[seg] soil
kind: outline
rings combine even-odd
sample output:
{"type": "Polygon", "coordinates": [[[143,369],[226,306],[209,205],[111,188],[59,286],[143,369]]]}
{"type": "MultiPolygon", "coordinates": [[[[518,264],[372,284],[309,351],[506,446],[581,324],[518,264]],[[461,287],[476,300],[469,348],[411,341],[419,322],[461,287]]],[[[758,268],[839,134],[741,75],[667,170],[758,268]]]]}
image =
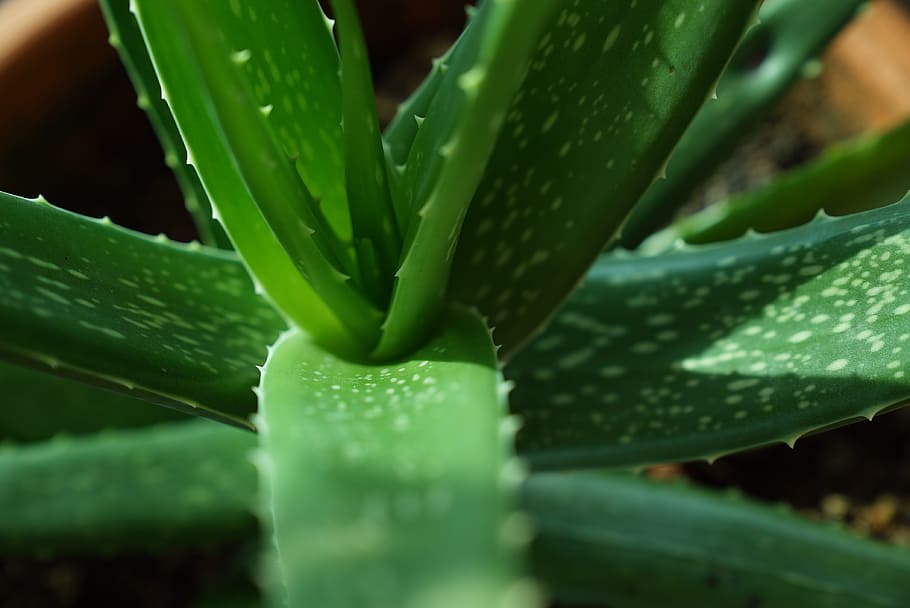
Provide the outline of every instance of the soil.
{"type": "MultiPolygon", "coordinates": [[[[15,143],[0,156],[0,189],[28,195],[44,194],[52,202],[95,217],[109,215],[117,224],[183,241],[195,238],[193,226],[145,116],[135,106],[135,96],[123,70],[114,66],[26,139],[15,143]]],[[[810,518],[843,521],[859,533],[910,547],[910,422],[910,411],[898,411],[876,419],[800,440],[794,449],[775,446],[721,459],[710,465],[701,463],[653,468],[652,476],[689,477],[694,482],[711,486],[734,486],[762,501],[789,503],[810,518]]],[[[234,546],[159,556],[134,555],[100,559],[0,559],[0,607],[45,608],[85,606],[187,607],[226,580],[235,580],[236,564],[247,549],[234,546]]],[[[692,201],[694,207],[752,187],[815,156],[825,143],[799,123],[800,108],[811,107],[816,93],[809,82],[797,88],[692,201]]],[[[379,61],[375,66],[379,112],[384,123],[391,118],[398,102],[418,83],[431,61],[447,47],[464,16],[450,9],[461,1],[439,3],[440,13],[414,11],[409,18],[434,27],[423,31],[413,25],[394,36],[379,28],[366,27],[379,61]],[[405,32],[427,31],[416,39],[405,32]]]]}

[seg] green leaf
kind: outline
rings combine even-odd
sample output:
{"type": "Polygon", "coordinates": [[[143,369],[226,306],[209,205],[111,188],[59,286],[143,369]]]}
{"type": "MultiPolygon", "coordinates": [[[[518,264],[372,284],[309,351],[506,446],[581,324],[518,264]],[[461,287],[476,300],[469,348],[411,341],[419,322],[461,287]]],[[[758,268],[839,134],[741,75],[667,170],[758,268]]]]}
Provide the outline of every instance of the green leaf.
{"type": "Polygon", "coordinates": [[[591,465],[621,466],[709,457],[778,441],[793,442],[805,432],[866,417],[910,399],[910,301],[905,264],[910,248],[910,198],[892,206],[841,218],[821,218],[803,227],[721,245],[689,248],[652,257],[616,254],[603,257],[548,330],[506,368],[517,384],[512,409],[526,419],[518,438],[520,450],[539,468],[591,465]]]}
{"type": "Polygon", "coordinates": [[[668,164],[665,179],[655,181],[636,206],[622,229],[622,244],[631,249],[672,216],[691,196],[695,190],[733,150],[742,137],[767,114],[774,104],[804,72],[807,64],[853,18],[867,0],[777,0],[764,3],[760,12],[760,22],[748,33],[717,86],[717,99],[707,102],[696,116],[677,146],[668,164]]]}
{"type": "MultiPolygon", "coordinates": [[[[196,168],[221,222],[251,273],[280,310],[300,326],[326,342],[350,342],[349,332],[298,271],[296,261],[289,257],[260,211],[239,169],[234,154],[239,151],[254,155],[255,147],[232,148],[228,143],[208,91],[199,84],[207,82],[197,65],[193,48],[181,24],[186,24],[172,14],[173,3],[136,1],[140,26],[161,83],[162,95],[170,107],[188,151],[188,161],[196,168]]],[[[330,100],[322,98],[322,91],[331,92],[331,77],[309,84],[313,97],[299,96],[281,88],[279,67],[269,63],[268,58],[308,57],[320,74],[331,66],[316,34],[320,28],[328,36],[321,12],[312,2],[298,2],[287,6],[288,14],[278,21],[297,33],[293,36],[276,36],[264,28],[271,18],[259,20],[257,10],[263,10],[262,5],[245,7],[240,17],[235,16],[232,7],[240,3],[206,2],[210,28],[224,27],[224,33],[239,36],[237,51],[251,51],[234,56],[239,59],[249,57],[243,72],[247,77],[262,75],[253,85],[268,93],[280,92],[271,109],[270,134],[282,134],[286,157],[257,178],[277,172],[287,180],[287,169],[296,150],[289,147],[294,137],[311,142],[336,142],[330,116],[316,112],[306,113],[306,125],[293,126],[288,116],[301,106],[327,108],[330,100]],[[266,43],[304,45],[300,47],[270,49],[266,43]],[[258,51],[254,61],[252,50],[258,51]]],[[[270,144],[263,152],[274,149],[275,142],[263,131],[266,127],[254,118],[242,114],[249,104],[221,104],[242,115],[240,127],[270,144]]],[[[303,86],[300,64],[287,69],[288,78],[303,86]]],[[[316,182],[308,182],[309,194],[328,196],[316,187],[316,182]]],[[[331,159],[333,152],[312,150],[312,154],[322,159],[331,159]]],[[[310,158],[309,147],[302,145],[298,151],[302,158],[310,158]]],[[[183,10],[198,10],[204,5],[181,4],[183,10]]],[[[262,165],[267,159],[246,158],[250,163],[262,165]]],[[[307,199],[306,192],[296,191],[303,186],[298,184],[294,194],[307,199]]],[[[333,174],[326,168],[325,177],[330,178],[333,174]]],[[[283,180],[274,187],[288,186],[283,180]]],[[[218,36],[217,31],[206,30],[213,36],[218,36]]],[[[285,201],[288,211],[292,201],[285,201]]]]}
{"type": "Polygon", "coordinates": [[[466,218],[455,256],[450,287],[452,298],[478,308],[496,329],[494,335],[508,356],[546,320],[574,287],[660,169],[688,123],[712,88],[729,56],[755,12],[757,1],[708,0],[694,7],[691,1],[574,3],[565,0],[540,39],[528,73],[506,116],[501,134],[466,218]]]}
{"type": "MultiPolygon", "coordinates": [[[[237,167],[262,215],[299,272],[351,333],[358,344],[368,349],[377,342],[382,314],[367,298],[354,278],[353,261],[323,215],[314,198],[288,158],[266,117],[271,110],[264,111],[257,103],[249,75],[239,67],[249,60],[250,50],[235,50],[218,26],[217,11],[203,1],[188,3],[175,1],[144,4],[141,14],[156,27],[169,27],[186,45],[187,55],[182,59],[196,68],[202,87],[213,107],[226,144],[233,154],[237,167]]],[[[231,13],[223,2],[216,2],[223,13],[231,13]]]]}
{"type": "Polygon", "coordinates": [[[385,308],[391,295],[392,278],[397,267],[401,250],[401,240],[389,183],[385,154],[380,131],[366,46],[355,9],[351,0],[332,0],[339,31],[339,43],[342,59],[342,95],[344,110],[344,128],[345,178],[355,247],[360,262],[361,282],[378,306],[385,308]],[[368,258],[375,258],[375,264],[367,264],[368,258]]]}
{"type": "Polygon", "coordinates": [[[0,357],[100,385],[195,414],[220,418],[248,426],[245,417],[255,409],[256,365],[264,360],[267,348],[286,324],[255,292],[234,254],[152,238],[54,208],[48,204],[0,193],[0,357]]]}
{"type": "Polygon", "coordinates": [[[186,419],[185,415],[173,410],[152,405],[121,394],[24,368],[0,363],[0,394],[4,394],[4,403],[0,410],[0,442],[31,442],[48,439],[62,433],[70,435],[93,433],[101,430],[138,427],[160,422],[186,419]]]}
{"type": "Polygon", "coordinates": [[[262,448],[257,460],[266,490],[266,512],[271,513],[279,558],[291,606],[471,606],[522,605],[517,598],[500,605],[507,593],[516,593],[518,571],[515,545],[508,543],[510,500],[502,475],[510,456],[501,431],[503,393],[488,330],[475,316],[459,313],[448,316],[442,332],[411,358],[382,368],[340,360],[295,331],[283,335],[272,351],[262,374],[259,428],[262,448]]]}
{"type": "Polygon", "coordinates": [[[161,425],[153,428],[106,433],[74,439],[60,438],[30,446],[0,446],[0,551],[8,554],[95,553],[129,549],[147,550],[196,545],[250,535],[255,528],[253,513],[256,471],[248,457],[256,443],[255,435],[202,420],[161,425]]]}
{"type": "Polygon", "coordinates": [[[161,92],[151,61],[146,53],[138,25],[129,10],[129,0],[99,0],[110,33],[110,42],[119,53],[138,95],[138,104],[147,114],[165,152],[165,160],[174,173],[184,197],[185,206],[192,216],[201,239],[203,243],[227,249],[232,246],[222,228],[213,217],[213,211],[207,195],[194,168],[187,164],[187,153],[167,104],[161,98],[161,92]]]}
{"type": "Polygon", "coordinates": [[[736,238],[751,229],[761,232],[771,232],[807,223],[821,210],[833,215],[842,215],[885,205],[900,200],[910,189],[910,172],[907,161],[910,156],[910,120],[887,133],[864,136],[833,147],[812,163],[789,173],[756,190],[713,205],[702,211],[682,219],[666,230],[655,234],[641,247],[657,250],[680,238],[691,243],[708,243],[736,238]]]}
{"type": "Polygon", "coordinates": [[[668,606],[759,606],[766,608],[813,606],[836,608],[906,606],[910,600],[910,551],[863,539],[833,526],[811,523],[786,510],[770,508],[732,495],[723,496],[672,483],[658,483],[628,475],[586,474],[533,474],[523,488],[523,502],[534,516],[540,533],[532,552],[534,567],[557,597],[573,604],[664,608],[668,606]]]}
{"type": "MultiPolygon", "coordinates": [[[[521,504],[535,522],[539,533],[530,550],[535,573],[561,601],[643,606],[741,604],[760,594],[766,607],[820,605],[836,607],[905,605],[909,552],[856,538],[844,532],[738,499],[668,484],[657,484],[627,475],[577,474],[532,474],[521,490],[521,504]]],[[[198,544],[214,539],[230,539],[249,527],[249,507],[256,494],[256,482],[248,456],[255,439],[252,435],[192,422],[78,438],[67,444],[50,443],[21,450],[0,450],[0,489],[16,488],[17,502],[4,505],[0,492],[0,551],[16,554],[41,546],[55,552],[68,547],[83,552],[126,550],[153,537],[159,544],[198,544]],[[203,506],[201,497],[215,493],[225,479],[232,478],[231,489],[218,504],[203,506]],[[149,485],[158,483],[179,503],[161,506],[158,493],[148,502],[149,485]],[[86,480],[92,478],[118,481],[106,495],[86,480]],[[20,525],[29,512],[42,519],[42,525],[20,525]],[[109,508],[114,496],[122,501],[120,510],[109,508]]]]}
{"type": "Polygon", "coordinates": [[[480,5],[451,57],[430,107],[411,146],[403,179],[403,190],[410,206],[402,260],[397,272],[393,295],[380,342],[373,354],[376,358],[389,358],[415,348],[432,329],[442,305],[450,266],[461,224],[492,149],[509,105],[520,84],[540,31],[561,0],[540,0],[529,5],[514,0],[491,0],[480,5]]]}

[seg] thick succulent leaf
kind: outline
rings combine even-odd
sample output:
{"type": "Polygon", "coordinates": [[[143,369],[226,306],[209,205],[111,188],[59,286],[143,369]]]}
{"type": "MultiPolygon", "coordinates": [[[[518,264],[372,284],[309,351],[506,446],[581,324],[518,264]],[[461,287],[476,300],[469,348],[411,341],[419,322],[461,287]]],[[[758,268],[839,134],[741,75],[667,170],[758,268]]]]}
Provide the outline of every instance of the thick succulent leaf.
{"type": "Polygon", "coordinates": [[[138,105],[146,112],[164,150],[166,163],[173,171],[184,196],[185,206],[192,216],[201,239],[203,243],[221,248],[231,248],[230,242],[219,223],[214,219],[211,204],[195,169],[187,163],[187,153],[167,104],[161,98],[161,91],[151,62],[146,52],[139,27],[129,9],[129,0],[99,0],[110,34],[110,42],[120,55],[138,95],[138,105]]]}
{"type": "Polygon", "coordinates": [[[755,11],[757,1],[708,0],[695,7],[690,0],[580,3],[564,0],[539,42],[529,72],[509,111],[500,137],[472,203],[459,240],[450,287],[453,298],[479,308],[496,329],[494,337],[508,355],[541,325],[574,287],[660,169],[688,123],[710,91],[755,11]]]}
{"type": "Polygon", "coordinates": [[[352,0],[331,0],[337,22],[339,42],[342,59],[342,75],[344,124],[345,181],[350,212],[354,246],[358,253],[361,283],[379,306],[385,308],[391,293],[392,278],[397,267],[401,250],[401,240],[394,208],[376,107],[367,49],[352,0]]]}
{"type": "Polygon", "coordinates": [[[829,608],[900,607],[910,604],[910,551],[859,538],[833,526],[807,522],[793,513],[753,503],[734,495],[721,496],[681,485],[649,481],[629,475],[577,474],[532,475],[523,488],[523,503],[534,516],[540,534],[533,547],[534,569],[557,597],[573,604],[664,608],[668,606],[750,606],[766,608],[791,608],[801,606],[824,606],[829,608]]]}
{"type": "Polygon", "coordinates": [[[285,334],[270,353],[260,386],[260,436],[262,449],[257,459],[266,489],[265,512],[272,513],[277,550],[291,606],[497,606],[517,583],[516,547],[507,543],[511,492],[502,478],[511,436],[502,434],[502,392],[489,331],[476,316],[455,312],[447,318],[442,332],[410,359],[384,367],[353,363],[336,358],[296,331],[285,334]]]}
{"type": "MultiPolygon", "coordinates": [[[[300,273],[364,348],[371,348],[377,340],[382,313],[367,298],[355,281],[353,263],[344,246],[330,227],[316,201],[288,158],[266,117],[266,113],[257,103],[249,76],[240,66],[248,60],[249,50],[236,51],[213,18],[212,8],[203,1],[188,3],[175,1],[148,3],[142,13],[154,26],[171,28],[174,35],[181,37],[189,53],[183,59],[196,67],[204,90],[214,108],[217,121],[238,168],[262,215],[300,273]]],[[[223,2],[216,2],[222,10],[229,12],[223,2]]]]}
{"type": "Polygon", "coordinates": [[[253,434],[205,421],[191,421],[87,436],[82,438],[60,438],[28,446],[0,446],[0,510],[1,514],[0,551],[7,553],[96,553],[127,549],[143,550],[200,544],[245,536],[256,530],[253,509],[255,502],[256,471],[249,458],[257,440],[253,434]]]}
{"type": "Polygon", "coordinates": [[[517,382],[512,408],[526,419],[518,438],[520,450],[539,468],[585,465],[619,466],[707,457],[778,441],[791,442],[807,431],[871,415],[910,399],[910,295],[904,266],[910,252],[910,198],[891,206],[841,218],[821,218],[806,226],[728,244],[698,247],[651,257],[613,254],[601,259],[580,291],[566,305],[548,330],[514,360],[506,372],[517,382]]]}
{"type": "Polygon", "coordinates": [[[199,415],[223,417],[241,425],[255,408],[256,365],[264,360],[267,348],[286,324],[255,291],[234,254],[167,242],[57,209],[47,204],[0,193],[0,357],[105,386],[199,415]]]}
{"type": "MultiPolygon", "coordinates": [[[[187,158],[197,171],[221,222],[251,273],[280,310],[299,325],[325,341],[344,341],[349,334],[299,272],[261,213],[242,176],[206,89],[187,36],[171,13],[173,3],[138,1],[131,6],[139,11],[139,22],[161,85],[162,96],[173,114],[187,148],[187,158]]],[[[236,55],[240,59],[249,56],[244,73],[262,75],[253,86],[269,92],[277,79],[267,57],[283,56],[280,47],[267,53],[261,47],[268,38],[261,27],[272,18],[263,18],[258,26],[249,25],[263,5],[246,7],[237,18],[232,9],[240,3],[208,2],[212,27],[233,25],[225,33],[245,32],[238,43],[250,42],[254,33],[261,46],[255,64],[251,53],[236,55]]],[[[310,27],[315,19],[325,29],[320,10],[309,2],[288,3],[290,12],[281,22],[291,29],[310,27]]],[[[281,95],[271,109],[273,120],[286,116],[307,98],[289,94],[281,95]]],[[[287,147],[296,130],[287,122],[271,123],[272,133],[288,132],[282,143],[287,147]]],[[[323,54],[314,47],[310,53],[295,48],[293,56],[311,58],[316,69],[323,54]]],[[[275,44],[318,39],[294,34],[290,36],[269,36],[275,44]]],[[[308,85],[313,91],[331,88],[331,82],[328,78],[308,85]]],[[[333,136],[316,131],[307,141],[334,141],[333,136]]],[[[314,115],[313,119],[326,128],[334,123],[314,115]]],[[[329,101],[313,98],[311,104],[323,108],[329,101]]],[[[288,78],[300,75],[301,66],[295,65],[288,78]]],[[[313,151],[315,156],[328,159],[332,154],[313,151]]],[[[283,163],[272,168],[279,171],[287,168],[283,163]]],[[[315,185],[311,185],[313,195],[319,195],[315,185]]],[[[311,83],[301,77],[294,82],[311,83]]],[[[239,112],[247,106],[233,108],[239,112]]],[[[240,46],[237,51],[250,49],[240,46]]]]}
{"type": "Polygon", "coordinates": [[[667,229],[655,234],[642,245],[642,249],[658,251],[681,238],[689,243],[708,243],[736,238],[751,230],[770,232],[808,223],[821,209],[832,215],[842,215],[885,205],[901,199],[910,189],[910,171],[907,166],[910,155],[910,120],[887,133],[865,136],[834,147],[809,165],[791,172],[754,191],[711,206],[702,211],[682,219],[667,229]]]}
{"type": "Polygon", "coordinates": [[[428,112],[411,146],[403,176],[402,191],[408,202],[409,214],[401,264],[396,274],[392,299],[379,344],[374,354],[378,359],[394,356],[415,348],[434,326],[442,306],[449,270],[462,222],[510,103],[520,84],[542,28],[563,0],[539,0],[533,3],[523,3],[516,0],[491,0],[480,5],[451,57],[428,112]]]}
{"type": "Polygon", "coordinates": [[[717,99],[707,102],[696,116],[677,146],[668,164],[665,179],[656,180],[638,203],[622,229],[622,244],[630,248],[636,246],[653,231],[669,220],[678,209],[687,202],[695,190],[732,151],[741,138],[772,108],[775,103],[803,73],[807,64],[854,16],[868,0],[777,0],[764,3],[760,12],[760,22],[750,30],[717,86],[717,99]]]}
{"type": "Polygon", "coordinates": [[[186,419],[186,415],[171,409],[158,407],[122,394],[25,368],[0,363],[0,393],[5,397],[0,411],[0,442],[32,442],[51,438],[59,434],[75,435],[91,433],[106,429],[138,427],[160,422],[186,419]]]}
{"type": "MultiPolygon", "coordinates": [[[[538,534],[530,549],[535,573],[560,600],[642,606],[699,605],[722,601],[736,606],[761,597],[763,606],[901,606],[907,603],[905,583],[910,562],[908,552],[856,538],[837,529],[812,524],[791,515],[730,497],[725,498],[675,485],[657,484],[630,476],[594,474],[534,474],[524,483],[520,503],[536,522],[538,534]]],[[[249,506],[256,495],[256,480],[248,456],[256,438],[230,429],[181,423],[144,430],[104,434],[16,450],[0,450],[0,489],[16,489],[17,502],[2,505],[4,517],[0,519],[0,551],[16,554],[42,547],[55,552],[72,549],[82,552],[129,549],[154,538],[159,545],[198,543],[214,538],[229,539],[250,528],[249,506]],[[217,492],[227,479],[232,480],[223,500],[206,506],[204,497],[217,492]],[[99,493],[91,478],[118,481],[113,491],[99,493]],[[161,489],[176,500],[161,507],[161,489]],[[109,507],[116,496],[123,508],[109,507]],[[35,525],[28,512],[42,523],[35,525]]]]}

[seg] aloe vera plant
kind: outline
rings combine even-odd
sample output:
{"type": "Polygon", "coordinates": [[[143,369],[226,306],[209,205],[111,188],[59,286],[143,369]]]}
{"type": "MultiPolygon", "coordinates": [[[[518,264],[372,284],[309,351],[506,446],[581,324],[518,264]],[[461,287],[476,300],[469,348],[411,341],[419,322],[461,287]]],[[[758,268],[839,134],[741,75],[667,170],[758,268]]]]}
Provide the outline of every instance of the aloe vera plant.
{"type": "MultiPolygon", "coordinates": [[[[658,253],[603,250],[633,225],[632,241],[652,233],[666,213],[684,202],[650,188],[679,140],[728,146],[730,129],[748,119],[737,103],[764,107],[783,90],[782,80],[735,69],[725,76],[731,98],[720,135],[704,131],[713,102],[704,103],[744,35],[741,54],[780,35],[778,52],[792,74],[846,22],[861,2],[786,0],[769,4],[767,25],[755,26],[758,0],[590,2],[575,0],[486,0],[470,11],[468,26],[383,133],[377,120],[366,48],[351,0],[330,1],[336,21],[328,20],[316,1],[102,0],[112,39],[132,75],[207,245],[181,245],[62,211],[45,202],[0,193],[0,356],[0,380],[21,407],[2,411],[0,432],[13,443],[0,449],[0,551],[10,554],[112,552],[248,539],[261,530],[261,597],[231,597],[238,605],[462,607],[541,605],[547,595],[566,601],[615,605],[902,606],[910,602],[910,554],[732,497],[646,481],[628,472],[566,472],[581,468],[636,468],[653,463],[705,458],[781,441],[898,406],[909,398],[910,302],[903,275],[910,227],[910,200],[837,219],[822,214],[808,224],[722,244],[656,247],[658,253]],[[811,24],[810,42],[795,44],[793,23],[811,24]]],[[[862,154],[901,190],[899,134],[862,154]]],[[[755,228],[775,206],[774,195],[718,221],[755,228]]],[[[792,180],[782,199],[801,198],[837,159],[792,180]]],[[[678,169],[685,188],[702,177],[707,159],[698,156],[678,169]]],[[[883,203],[843,200],[849,210],[883,203]]],[[[863,199],[865,189],[854,183],[848,198],[863,199]]]]}

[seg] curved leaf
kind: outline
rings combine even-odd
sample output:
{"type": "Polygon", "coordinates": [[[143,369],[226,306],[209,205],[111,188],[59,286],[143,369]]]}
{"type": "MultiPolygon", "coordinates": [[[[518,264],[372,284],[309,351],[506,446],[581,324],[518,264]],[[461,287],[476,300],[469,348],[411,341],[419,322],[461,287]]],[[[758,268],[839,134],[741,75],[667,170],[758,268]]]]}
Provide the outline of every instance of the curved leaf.
{"type": "Polygon", "coordinates": [[[636,246],[653,231],[671,218],[674,212],[688,201],[694,191],[731,152],[741,137],[767,113],[773,105],[803,73],[806,65],[857,13],[868,0],[776,0],[764,3],[759,13],[760,22],[749,31],[717,85],[717,99],[708,101],[697,114],[669,160],[665,178],[655,181],[636,205],[622,229],[622,244],[629,248],[636,246]]]}
{"type": "Polygon", "coordinates": [[[86,218],[37,202],[0,193],[0,357],[73,377],[199,415],[226,419],[247,426],[246,416],[255,410],[256,365],[265,358],[266,348],[286,325],[270,306],[255,293],[247,275],[234,254],[167,242],[115,227],[108,222],[86,218]]]}
{"type": "Polygon", "coordinates": [[[135,430],[106,433],[75,439],[61,438],[22,447],[0,446],[0,511],[3,523],[0,533],[0,552],[19,554],[106,552],[128,549],[161,549],[242,537],[255,530],[254,508],[256,471],[248,457],[256,443],[255,435],[202,420],[135,430]]]}
{"type": "MultiPolygon", "coordinates": [[[[170,107],[188,151],[188,160],[196,169],[221,222],[251,273],[282,312],[315,335],[327,341],[347,341],[348,332],[297,270],[295,263],[287,254],[260,211],[238,167],[234,149],[228,143],[208,92],[200,83],[205,83],[187,35],[171,12],[173,3],[138,1],[130,5],[138,10],[139,24],[161,84],[162,96],[170,107]]],[[[204,7],[212,9],[209,34],[219,26],[232,26],[228,33],[242,32],[239,42],[258,41],[260,46],[268,42],[318,40],[316,36],[266,36],[261,26],[250,25],[262,7],[248,7],[237,17],[232,8],[240,3],[206,2],[204,7]]],[[[289,12],[281,22],[285,27],[327,32],[321,11],[309,1],[286,5],[289,12]]],[[[274,144],[287,146],[297,132],[285,123],[270,123],[271,133],[287,132],[281,145],[262,133],[264,125],[247,116],[253,125],[249,130],[274,144]]],[[[314,119],[316,131],[308,141],[334,141],[332,134],[319,134],[334,123],[309,114],[314,119]]],[[[271,108],[276,117],[288,115],[283,103],[289,98],[292,111],[301,101],[289,93],[271,108]]],[[[271,169],[286,178],[292,152],[284,151],[285,157],[271,169]]],[[[296,56],[309,56],[318,66],[323,64],[315,59],[325,54],[314,49],[304,49],[296,56]]],[[[231,75],[245,74],[249,84],[249,63],[253,60],[252,52],[235,56],[239,59],[248,58],[247,67],[231,75]]],[[[255,63],[265,79],[272,73],[267,64],[255,63]]],[[[249,104],[225,105],[240,114],[249,104]]],[[[328,91],[331,84],[328,76],[316,89],[328,91]]],[[[313,150],[315,157],[330,159],[331,153],[319,154],[313,150]]],[[[289,78],[302,77],[299,71],[289,71],[289,78]]],[[[266,61],[264,48],[255,61],[266,61]]],[[[183,9],[201,8],[192,3],[182,5],[183,9]]],[[[258,85],[267,89],[272,80],[258,85]]],[[[320,99],[319,108],[329,102],[320,99]]],[[[253,149],[240,147],[250,155],[253,149]]],[[[268,162],[261,158],[249,162],[268,162]]],[[[286,179],[275,186],[286,185],[286,179]]],[[[241,46],[236,51],[250,50],[241,46]]]]}
{"type": "Polygon", "coordinates": [[[505,123],[467,216],[452,266],[451,297],[478,308],[489,320],[506,356],[529,338],[573,289],[656,174],[713,85],[755,11],[757,1],[709,0],[696,7],[688,0],[640,2],[564,2],[538,42],[529,72],[505,117],[505,123]]]}
{"type": "Polygon", "coordinates": [[[415,348],[432,330],[442,307],[449,270],[462,222],[510,103],[521,82],[540,32],[562,0],[538,0],[531,4],[515,0],[491,0],[481,4],[452,55],[427,114],[411,145],[402,181],[402,191],[408,202],[409,217],[401,262],[396,273],[392,299],[379,344],[373,354],[377,358],[396,356],[415,348]]]}
{"type": "MultiPolygon", "coordinates": [[[[538,531],[530,553],[536,575],[558,599],[570,602],[643,606],[698,605],[721,602],[736,606],[762,599],[762,606],[903,606],[907,601],[908,551],[857,538],[831,526],[824,526],[738,498],[628,476],[630,475],[576,474],[533,474],[521,488],[521,505],[534,518],[538,531]]],[[[182,423],[151,429],[80,438],[68,444],[50,443],[21,450],[0,450],[0,488],[16,488],[16,505],[0,503],[0,551],[15,554],[41,546],[58,552],[67,546],[81,551],[123,550],[154,537],[160,544],[203,543],[213,537],[229,539],[243,531],[251,532],[248,506],[256,494],[256,481],[247,456],[256,438],[227,428],[208,428],[197,423],[182,423]],[[160,505],[157,498],[144,500],[154,482],[162,483],[177,504],[160,505]],[[232,488],[216,506],[200,504],[230,477],[232,488]],[[88,481],[92,478],[118,480],[116,491],[104,496],[88,481]],[[25,512],[42,518],[42,526],[34,526],[25,512]],[[121,509],[109,509],[112,497],[121,499],[121,509]]]]}
{"type": "Polygon", "coordinates": [[[512,408],[526,419],[518,438],[520,450],[538,467],[619,466],[708,457],[778,441],[792,442],[805,432],[871,415],[910,399],[910,292],[903,268],[910,252],[910,198],[886,208],[835,219],[821,218],[803,227],[722,245],[698,247],[651,257],[615,254],[602,258],[583,286],[554,320],[553,325],[506,369],[517,383],[512,408]]]}
{"type": "Polygon", "coordinates": [[[666,606],[760,606],[764,608],[793,608],[801,606],[824,606],[829,608],[900,607],[910,602],[910,551],[859,538],[836,527],[811,523],[793,513],[760,505],[736,496],[723,496],[677,484],[652,482],[629,475],[587,474],[533,474],[523,488],[523,503],[534,516],[540,532],[532,551],[534,566],[557,597],[571,603],[662,608],[666,606]]]}
{"type": "Polygon", "coordinates": [[[807,223],[821,210],[833,215],[843,215],[896,202],[910,190],[910,172],[907,161],[910,156],[910,120],[898,127],[884,134],[865,136],[834,147],[805,167],[792,171],[756,190],[713,205],[698,213],[685,217],[664,231],[657,233],[641,247],[658,250],[677,238],[692,243],[705,243],[733,239],[752,229],[761,232],[771,232],[807,223]]]}
{"type": "Polygon", "coordinates": [[[153,66],[146,52],[138,25],[129,10],[129,0],[99,0],[109,30],[111,44],[118,52],[138,94],[138,104],[146,113],[165,152],[165,160],[174,173],[183,194],[185,206],[192,216],[198,232],[203,243],[227,249],[231,247],[223,228],[214,220],[211,204],[194,168],[187,163],[187,152],[167,104],[161,98],[161,92],[153,66]]]}

